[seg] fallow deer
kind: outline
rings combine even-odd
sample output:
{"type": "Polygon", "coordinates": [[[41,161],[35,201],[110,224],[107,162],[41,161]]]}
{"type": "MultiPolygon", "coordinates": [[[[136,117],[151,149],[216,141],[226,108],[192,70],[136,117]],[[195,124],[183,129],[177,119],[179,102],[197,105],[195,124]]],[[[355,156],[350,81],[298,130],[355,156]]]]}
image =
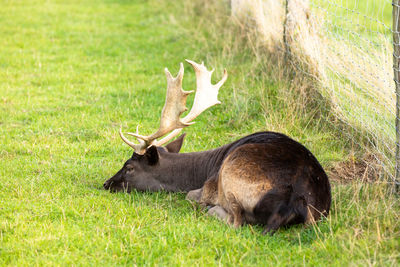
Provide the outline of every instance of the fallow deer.
{"type": "Polygon", "coordinates": [[[178,153],[183,143],[184,135],[165,146],[162,146],[178,135],[183,128],[193,124],[193,120],[204,111],[215,104],[219,104],[218,91],[228,77],[225,69],[221,80],[215,86],[211,82],[212,71],[208,71],[204,65],[185,60],[194,68],[197,88],[192,108],[186,116],[181,118],[182,113],[186,111],[186,100],[191,91],[183,91],[182,84],[184,69],[181,62],[178,75],[174,78],[166,68],[165,72],[167,77],[167,91],[165,104],[161,113],[160,127],[155,133],[147,136],[139,135],[138,131],[126,134],[136,137],[139,143],[135,144],[123,135],[121,127],[119,131],[121,139],[134,149],[133,155],[116,174],[104,183],[104,188],[111,191],[121,191],[130,192],[134,189],[140,191],[155,191],[164,190],[174,192],[189,192],[186,198],[197,201],[204,206],[212,206],[209,212],[237,227],[245,222],[265,225],[266,232],[272,232],[284,225],[312,222],[328,214],[331,201],[330,185],[326,174],[316,158],[302,145],[283,134],[272,132],[260,132],[249,135],[227,145],[212,150],[188,153],[178,153]]]}

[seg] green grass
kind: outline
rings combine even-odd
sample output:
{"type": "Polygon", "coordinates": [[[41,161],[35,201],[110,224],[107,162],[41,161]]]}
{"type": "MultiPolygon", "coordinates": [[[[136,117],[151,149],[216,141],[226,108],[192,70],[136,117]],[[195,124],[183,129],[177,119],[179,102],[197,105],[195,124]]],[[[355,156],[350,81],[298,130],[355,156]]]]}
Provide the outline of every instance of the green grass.
{"type": "MultiPolygon", "coordinates": [[[[197,123],[186,130],[188,134],[183,151],[196,151],[213,148],[258,130],[279,130],[304,143],[326,167],[346,157],[351,152],[352,140],[341,140],[334,129],[319,116],[319,108],[323,103],[308,100],[307,90],[300,94],[290,91],[290,83],[278,77],[277,70],[269,60],[258,60],[234,26],[228,27],[222,10],[222,19],[211,25],[216,13],[211,1],[174,2],[158,1],[38,1],[2,1],[0,12],[0,154],[0,265],[7,265],[183,265],[229,265],[233,266],[298,265],[395,265],[399,263],[400,249],[399,203],[397,198],[387,192],[385,185],[356,183],[345,185],[334,184],[332,211],[328,219],[306,228],[300,226],[281,230],[272,237],[261,235],[262,228],[247,226],[236,230],[206,215],[186,201],[183,194],[153,193],[111,194],[101,189],[102,183],[119,169],[132,152],[119,138],[117,132],[120,124],[132,131],[139,123],[144,134],[156,128],[163,103],[166,84],[163,69],[167,66],[175,74],[180,64],[186,57],[197,61],[205,60],[207,67],[216,67],[215,80],[221,77],[223,66],[228,69],[229,77],[221,92],[222,105],[214,107],[196,119],[197,123]]],[[[185,64],[184,89],[192,89],[195,81],[193,71],[185,64]]]]}
{"type": "Polygon", "coordinates": [[[392,1],[388,0],[338,0],[334,1],[328,0],[313,0],[309,3],[316,9],[326,13],[328,20],[332,20],[337,28],[334,30],[339,30],[343,27],[352,32],[361,33],[371,36],[376,35],[377,31],[383,34],[390,34],[392,33],[388,30],[392,28],[392,1]]]}

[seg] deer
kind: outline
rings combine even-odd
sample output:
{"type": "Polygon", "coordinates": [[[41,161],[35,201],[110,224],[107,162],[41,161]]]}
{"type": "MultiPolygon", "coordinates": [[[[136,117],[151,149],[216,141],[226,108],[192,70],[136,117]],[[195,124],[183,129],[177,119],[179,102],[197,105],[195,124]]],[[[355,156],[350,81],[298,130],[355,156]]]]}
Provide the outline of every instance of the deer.
{"type": "Polygon", "coordinates": [[[133,149],[133,153],[120,170],[103,184],[104,188],[113,192],[152,191],[185,192],[187,200],[197,202],[202,207],[208,210],[207,214],[214,216],[237,228],[247,223],[264,225],[264,233],[273,233],[280,228],[296,224],[310,224],[328,215],[331,203],[331,190],[328,178],[324,170],[316,158],[306,147],[282,133],[267,131],[253,133],[230,143],[214,149],[195,152],[179,153],[183,144],[185,133],[171,142],[186,127],[190,126],[199,115],[211,107],[221,103],[218,99],[219,90],[228,78],[226,68],[221,80],[215,84],[210,81],[214,69],[209,71],[203,63],[199,64],[190,60],[185,60],[193,67],[196,77],[196,92],[191,110],[182,118],[182,114],[187,110],[186,103],[187,97],[194,91],[184,91],[182,87],[184,68],[182,62],[177,76],[173,77],[166,67],[167,89],[165,103],[161,112],[160,127],[153,133],[147,136],[138,134],[138,126],[135,133],[131,132],[125,133],[137,139],[136,143],[127,138],[120,127],[119,134],[123,142],[133,149]]]}

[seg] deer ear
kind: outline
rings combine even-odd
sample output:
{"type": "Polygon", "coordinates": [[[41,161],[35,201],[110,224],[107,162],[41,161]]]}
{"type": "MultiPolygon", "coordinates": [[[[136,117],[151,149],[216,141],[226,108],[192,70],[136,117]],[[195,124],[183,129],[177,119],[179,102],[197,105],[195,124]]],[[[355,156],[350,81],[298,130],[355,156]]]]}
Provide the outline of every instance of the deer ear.
{"type": "Polygon", "coordinates": [[[186,133],[185,133],[180,136],[180,137],[175,140],[171,142],[167,145],[166,144],[165,149],[167,149],[168,152],[174,153],[178,153],[180,150],[182,146],[186,133]]]}
{"type": "Polygon", "coordinates": [[[150,146],[146,151],[144,155],[149,165],[153,165],[157,164],[159,160],[159,155],[156,146],[150,146]]]}

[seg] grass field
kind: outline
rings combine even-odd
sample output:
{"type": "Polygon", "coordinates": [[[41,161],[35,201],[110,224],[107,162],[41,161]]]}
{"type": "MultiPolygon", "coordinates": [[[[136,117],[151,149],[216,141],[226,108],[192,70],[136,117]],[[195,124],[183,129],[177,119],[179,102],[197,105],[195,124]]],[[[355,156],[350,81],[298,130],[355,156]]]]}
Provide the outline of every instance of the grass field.
{"type": "MultiPolygon", "coordinates": [[[[309,99],[306,89],[292,92],[290,83],[278,72],[280,68],[267,60],[258,59],[239,31],[223,21],[225,9],[217,17],[213,1],[113,1],[109,0],[61,1],[27,0],[23,1],[1,1],[0,18],[0,197],[0,264],[16,266],[35,265],[127,265],[194,266],[217,265],[239,266],[332,265],[398,265],[400,261],[400,210],[398,198],[388,193],[385,184],[355,181],[347,184],[333,182],[333,199],[331,215],[326,219],[310,227],[299,226],[278,231],[274,236],[263,236],[261,226],[248,226],[235,230],[206,215],[186,201],[183,194],[154,193],[111,194],[101,189],[103,182],[117,171],[133,152],[118,138],[119,124],[132,131],[140,123],[141,133],[151,132],[157,126],[166,87],[163,67],[176,74],[183,59],[204,60],[209,68],[215,67],[215,80],[220,78],[225,66],[230,75],[220,94],[221,105],[213,108],[196,119],[197,123],[186,130],[188,134],[183,152],[214,148],[255,131],[274,130],[283,132],[306,145],[327,168],[355,153],[351,140],[342,139],[336,129],[319,117],[321,103],[309,99]],[[215,17],[223,18],[213,24],[215,17]]],[[[192,90],[195,82],[193,71],[185,64],[184,90],[192,90]]]]}

